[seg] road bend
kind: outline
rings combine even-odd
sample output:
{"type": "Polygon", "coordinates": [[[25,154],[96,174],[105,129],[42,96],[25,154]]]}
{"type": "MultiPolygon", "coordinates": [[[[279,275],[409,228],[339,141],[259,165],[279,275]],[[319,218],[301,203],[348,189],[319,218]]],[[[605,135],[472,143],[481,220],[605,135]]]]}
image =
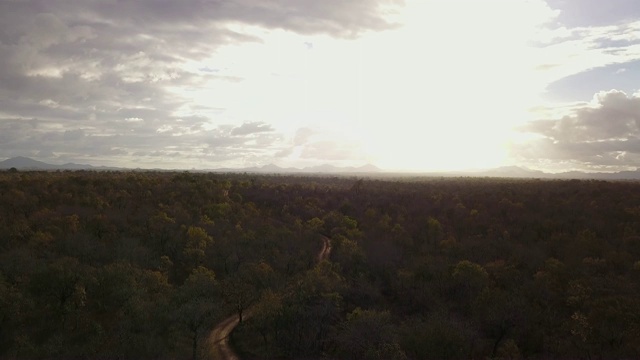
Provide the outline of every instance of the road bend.
{"type": "MultiPolygon", "coordinates": [[[[207,353],[209,354],[209,358],[215,360],[240,360],[239,356],[235,353],[229,344],[229,334],[239,325],[239,318],[237,314],[235,314],[228,317],[215,326],[208,336],[206,343],[207,353]]],[[[323,245],[317,256],[317,262],[320,262],[329,258],[332,248],[330,239],[326,236],[322,236],[323,245]]],[[[243,314],[243,320],[247,320],[252,315],[250,309],[243,314]]]]}

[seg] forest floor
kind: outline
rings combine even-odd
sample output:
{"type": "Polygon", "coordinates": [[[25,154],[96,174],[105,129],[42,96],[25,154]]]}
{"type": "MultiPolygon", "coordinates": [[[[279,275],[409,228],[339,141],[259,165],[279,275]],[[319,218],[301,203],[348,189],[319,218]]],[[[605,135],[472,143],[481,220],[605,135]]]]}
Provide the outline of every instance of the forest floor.
{"type": "MultiPolygon", "coordinates": [[[[207,339],[206,348],[210,359],[217,360],[240,360],[239,356],[235,353],[229,344],[229,334],[239,325],[239,318],[237,314],[235,314],[228,317],[215,326],[210,333],[207,339]]],[[[317,256],[317,261],[320,262],[324,260],[327,260],[331,252],[331,241],[328,237],[324,236],[322,237],[323,245],[317,256]]],[[[243,315],[243,320],[247,319],[252,315],[250,310],[243,315]]]]}

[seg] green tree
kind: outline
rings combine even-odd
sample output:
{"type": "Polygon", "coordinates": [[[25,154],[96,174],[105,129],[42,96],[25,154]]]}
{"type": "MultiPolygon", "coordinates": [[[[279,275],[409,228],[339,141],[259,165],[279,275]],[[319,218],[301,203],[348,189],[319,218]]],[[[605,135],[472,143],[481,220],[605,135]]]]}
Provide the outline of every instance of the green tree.
{"type": "Polygon", "coordinates": [[[467,260],[464,260],[459,262],[453,267],[452,274],[453,285],[456,293],[464,305],[467,312],[473,300],[489,282],[489,277],[487,271],[480,265],[467,260]]]}
{"type": "Polygon", "coordinates": [[[347,319],[340,325],[336,338],[338,345],[339,353],[342,358],[359,359],[402,359],[407,357],[399,346],[396,337],[396,330],[392,322],[392,317],[389,311],[364,310],[357,308],[347,315],[347,319]]]}
{"type": "Polygon", "coordinates": [[[190,226],[186,232],[186,243],[184,247],[183,254],[186,260],[187,264],[194,268],[202,264],[207,247],[213,243],[213,238],[207,234],[206,230],[200,227],[194,226],[190,226]]]}
{"type": "Polygon", "coordinates": [[[201,345],[201,339],[207,329],[211,327],[215,318],[220,314],[220,305],[218,295],[217,282],[213,271],[203,267],[197,267],[191,274],[179,289],[176,295],[177,309],[175,317],[188,331],[190,335],[192,352],[192,359],[198,359],[201,345]]]}

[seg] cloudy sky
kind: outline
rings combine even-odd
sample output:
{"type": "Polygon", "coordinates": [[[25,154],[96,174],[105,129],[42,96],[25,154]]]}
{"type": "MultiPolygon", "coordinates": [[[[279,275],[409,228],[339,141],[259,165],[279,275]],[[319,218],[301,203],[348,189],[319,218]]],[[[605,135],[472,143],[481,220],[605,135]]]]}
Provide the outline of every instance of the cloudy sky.
{"type": "Polygon", "coordinates": [[[640,165],[640,2],[631,0],[203,0],[0,0],[0,159],[21,155],[52,163],[72,162],[131,167],[188,168],[243,167],[270,164],[298,167],[328,163],[339,166],[373,164],[388,170],[431,171],[487,168],[505,165],[518,165],[549,171],[577,170],[606,171],[633,169],[640,165]]]}

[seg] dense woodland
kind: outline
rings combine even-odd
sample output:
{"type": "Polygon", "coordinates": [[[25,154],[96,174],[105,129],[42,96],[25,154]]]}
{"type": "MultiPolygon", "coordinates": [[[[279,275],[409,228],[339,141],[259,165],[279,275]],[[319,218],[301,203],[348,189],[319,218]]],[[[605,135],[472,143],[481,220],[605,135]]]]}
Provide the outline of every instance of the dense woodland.
{"type": "Polygon", "coordinates": [[[232,335],[232,343],[245,358],[389,359],[582,358],[640,358],[640,183],[625,182],[451,178],[361,179],[353,177],[330,177],[152,172],[19,172],[0,172],[0,358],[99,358],[108,359],[207,358],[205,339],[214,324],[234,313],[246,318],[232,335]],[[331,261],[315,262],[324,235],[332,239],[331,261]]]}

